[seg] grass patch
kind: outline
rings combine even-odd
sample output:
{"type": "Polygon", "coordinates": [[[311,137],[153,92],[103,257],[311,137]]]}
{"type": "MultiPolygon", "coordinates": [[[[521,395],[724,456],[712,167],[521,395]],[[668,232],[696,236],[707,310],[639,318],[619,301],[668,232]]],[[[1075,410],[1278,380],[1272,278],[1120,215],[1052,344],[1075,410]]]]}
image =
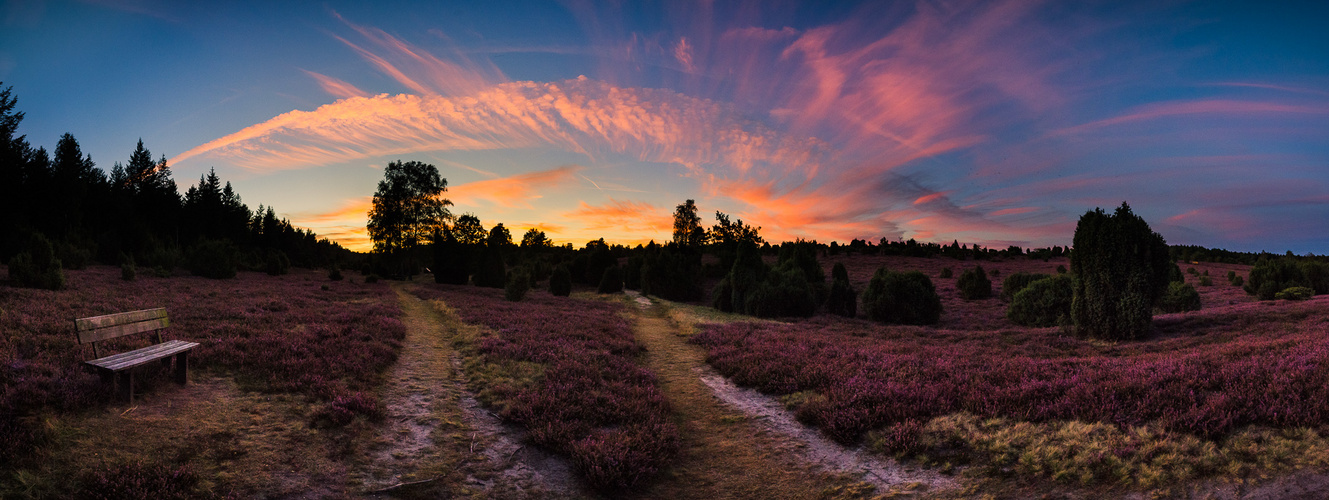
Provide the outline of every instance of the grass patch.
{"type": "Polygon", "coordinates": [[[965,412],[934,418],[924,424],[892,426],[867,433],[867,444],[877,452],[945,468],[963,465],[973,466],[977,475],[1002,478],[1039,475],[1061,483],[1083,486],[1106,485],[1150,489],[1164,488],[1204,477],[1244,478],[1261,477],[1270,472],[1329,465],[1329,441],[1313,430],[1305,428],[1274,429],[1259,427],[1246,428],[1216,442],[1170,431],[1156,425],[1121,427],[1107,424],[1072,421],[1033,423],[1000,418],[983,418],[965,412]]]}

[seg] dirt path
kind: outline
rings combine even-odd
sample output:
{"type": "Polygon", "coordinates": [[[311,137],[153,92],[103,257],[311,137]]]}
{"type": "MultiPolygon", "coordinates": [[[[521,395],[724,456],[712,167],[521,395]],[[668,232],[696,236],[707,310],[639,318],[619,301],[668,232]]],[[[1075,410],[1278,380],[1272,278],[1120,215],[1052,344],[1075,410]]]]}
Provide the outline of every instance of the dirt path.
{"type": "Polygon", "coordinates": [[[703,349],[686,343],[660,309],[638,295],[639,310],[635,312],[637,339],[647,348],[646,365],[656,373],[661,387],[673,405],[682,440],[680,456],[651,489],[641,494],[641,498],[785,498],[852,497],[889,493],[907,496],[951,485],[949,479],[935,474],[907,470],[888,460],[881,460],[860,451],[849,450],[828,441],[794,421],[789,413],[765,395],[737,388],[706,366],[703,349]]]}
{"type": "Polygon", "coordinates": [[[409,284],[394,285],[404,314],[403,319],[407,332],[398,361],[387,376],[382,395],[388,417],[352,477],[361,484],[361,493],[424,498],[451,497],[542,498],[575,496],[576,484],[568,467],[556,459],[522,445],[520,431],[503,424],[466,392],[461,360],[449,343],[460,322],[439,312],[439,308],[408,293],[409,284]]]}

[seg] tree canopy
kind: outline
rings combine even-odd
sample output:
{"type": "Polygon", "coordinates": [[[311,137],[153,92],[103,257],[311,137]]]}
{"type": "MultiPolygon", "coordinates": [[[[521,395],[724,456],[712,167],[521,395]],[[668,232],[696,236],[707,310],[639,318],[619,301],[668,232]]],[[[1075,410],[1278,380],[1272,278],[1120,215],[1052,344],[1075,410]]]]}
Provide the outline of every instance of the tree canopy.
{"type": "Polygon", "coordinates": [[[452,203],[441,196],[446,189],[446,180],[441,178],[436,166],[416,161],[403,162],[399,160],[388,164],[385,169],[385,179],[379,182],[370,213],[367,228],[376,251],[389,253],[414,248],[424,242],[437,230],[444,228],[451,215],[447,208],[452,203]]]}

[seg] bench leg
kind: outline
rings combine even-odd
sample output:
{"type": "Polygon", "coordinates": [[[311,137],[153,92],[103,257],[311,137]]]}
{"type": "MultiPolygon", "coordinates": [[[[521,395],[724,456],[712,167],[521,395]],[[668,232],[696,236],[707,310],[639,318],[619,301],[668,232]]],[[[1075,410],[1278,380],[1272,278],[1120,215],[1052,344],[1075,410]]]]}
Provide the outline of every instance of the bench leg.
{"type": "MultiPolygon", "coordinates": [[[[176,372],[175,374],[176,382],[181,385],[187,385],[188,361],[188,351],[184,351],[176,355],[176,372]]],[[[169,362],[169,357],[166,361],[169,362]]]]}
{"type": "Polygon", "coordinates": [[[123,395],[128,403],[132,403],[134,395],[133,384],[134,377],[133,376],[133,371],[127,370],[122,372],[120,378],[123,379],[121,390],[122,395],[123,395]]]}

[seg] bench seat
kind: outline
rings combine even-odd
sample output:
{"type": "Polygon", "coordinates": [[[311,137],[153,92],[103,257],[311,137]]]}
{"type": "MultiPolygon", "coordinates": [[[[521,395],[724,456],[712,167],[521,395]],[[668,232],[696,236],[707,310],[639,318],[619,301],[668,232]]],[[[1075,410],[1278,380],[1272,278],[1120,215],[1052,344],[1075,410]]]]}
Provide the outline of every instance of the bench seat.
{"type": "Polygon", "coordinates": [[[198,343],[179,340],[172,340],[153,345],[135,350],[117,354],[86,362],[87,364],[103,370],[119,371],[181,353],[197,347],[198,343]]]}

